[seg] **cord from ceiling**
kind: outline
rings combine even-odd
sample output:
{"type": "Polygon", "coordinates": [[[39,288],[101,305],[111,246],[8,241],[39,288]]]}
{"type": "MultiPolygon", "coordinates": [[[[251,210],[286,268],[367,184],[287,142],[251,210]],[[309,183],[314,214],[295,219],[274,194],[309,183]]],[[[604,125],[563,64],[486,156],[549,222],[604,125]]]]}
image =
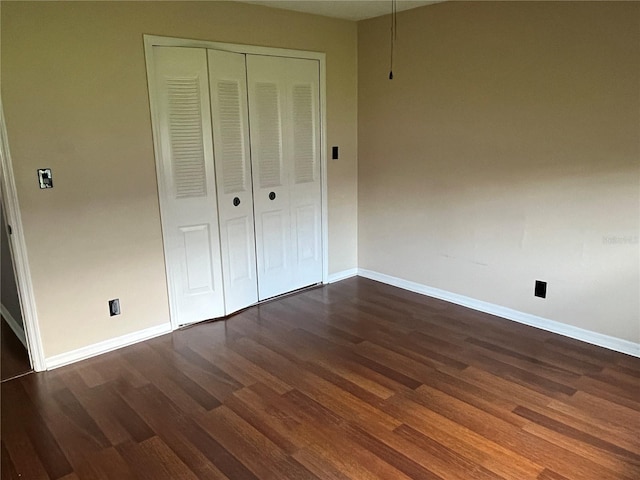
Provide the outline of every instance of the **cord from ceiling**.
{"type": "Polygon", "coordinates": [[[390,65],[389,80],[393,80],[393,66],[395,45],[397,34],[397,0],[391,0],[391,6],[392,10],[391,17],[391,26],[390,57],[390,65]]]}

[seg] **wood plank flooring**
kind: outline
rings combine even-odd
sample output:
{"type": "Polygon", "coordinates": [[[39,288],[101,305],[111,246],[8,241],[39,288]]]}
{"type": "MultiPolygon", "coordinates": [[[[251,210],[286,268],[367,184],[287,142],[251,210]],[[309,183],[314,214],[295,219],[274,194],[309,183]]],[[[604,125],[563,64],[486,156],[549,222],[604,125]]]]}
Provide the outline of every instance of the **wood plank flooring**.
{"type": "Polygon", "coordinates": [[[396,479],[631,480],[640,478],[640,360],[358,277],[251,308],[225,321],[202,324],[50,372],[30,375],[2,383],[1,479],[154,479],[316,479],[343,480],[396,479]]]}

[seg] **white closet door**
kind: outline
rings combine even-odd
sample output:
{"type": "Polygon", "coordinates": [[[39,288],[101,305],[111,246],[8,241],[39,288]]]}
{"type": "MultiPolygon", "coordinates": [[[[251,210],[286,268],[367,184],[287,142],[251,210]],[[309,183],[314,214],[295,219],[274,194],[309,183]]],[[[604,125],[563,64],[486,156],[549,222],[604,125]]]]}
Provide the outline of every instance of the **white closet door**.
{"type": "Polygon", "coordinates": [[[289,82],[288,94],[291,123],[289,153],[290,157],[289,178],[293,251],[295,252],[293,273],[295,288],[297,288],[322,282],[321,180],[320,157],[319,62],[314,60],[289,59],[290,67],[287,78],[289,82]]]}
{"type": "Polygon", "coordinates": [[[213,158],[206,49],[168,47],[154,47],[154,57],[157,121],[156,129],[160,142],[160,161],[159,183],[162,200],[162,221],[172,309],[179,325],[187,324],[225,315],[216,200],[216,187],[213,158]]]}
{"type": "Polygon", "coordinates": [[[258,302],[256,268],[254,221],[247,99],[245,54],[208,50],[214,151],[216,175],[221,248],[226,311],[226,315],[258,302]]]}
{"type": "Polygon", "coordinates": [[[319,111],[319,62],[312,60],[247,55],[247,62],[253,177],[259,299],[261,300],[320,282],[322,278],[321,232],[320,126],[319,111]]]}

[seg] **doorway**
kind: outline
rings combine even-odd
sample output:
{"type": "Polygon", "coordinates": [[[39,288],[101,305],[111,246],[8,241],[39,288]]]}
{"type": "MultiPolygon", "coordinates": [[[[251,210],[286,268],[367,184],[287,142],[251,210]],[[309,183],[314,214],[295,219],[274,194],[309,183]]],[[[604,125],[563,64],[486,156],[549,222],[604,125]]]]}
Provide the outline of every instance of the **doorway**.
{"type": "Polygon", "coordinates": [[[0,265],[1,274],[0,283],[1,300],[0,305],[1,320],[0,337],[0,380],[5,381],[33,371],[30,361],[27,345],[23,318],[17,286],[13,259],[9,242],[10,228],[6,221],[4,210],[4,204],[0,209],[1,222],[0,241],[0,248],[1,252],[0,265]]]}

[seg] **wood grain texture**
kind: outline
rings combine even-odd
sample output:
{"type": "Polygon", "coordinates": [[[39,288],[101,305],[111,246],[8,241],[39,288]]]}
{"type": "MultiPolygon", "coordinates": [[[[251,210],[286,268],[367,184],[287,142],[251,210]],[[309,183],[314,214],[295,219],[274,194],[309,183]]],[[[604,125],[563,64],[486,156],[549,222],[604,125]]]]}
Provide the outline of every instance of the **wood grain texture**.
{"type": "Polygon", "coordinates": [[[16,335],[3,317],[0,317],[0,380],[4,381],[32,371],[27,350],[16,335]]]}
{"type": "Polygon", "coordinates": [[[640,477],[640,360],[604,349],[361,278],[353,278],[332,285],[305,291],[251,308],[223,321],[204,323],[57,370],[21,377],[2,383],[2,479],[73,480],[96,479],[207,479],[216,480],[287,479],[372,480],[376,479],[515,480],[632,480],[640,477]]]}

